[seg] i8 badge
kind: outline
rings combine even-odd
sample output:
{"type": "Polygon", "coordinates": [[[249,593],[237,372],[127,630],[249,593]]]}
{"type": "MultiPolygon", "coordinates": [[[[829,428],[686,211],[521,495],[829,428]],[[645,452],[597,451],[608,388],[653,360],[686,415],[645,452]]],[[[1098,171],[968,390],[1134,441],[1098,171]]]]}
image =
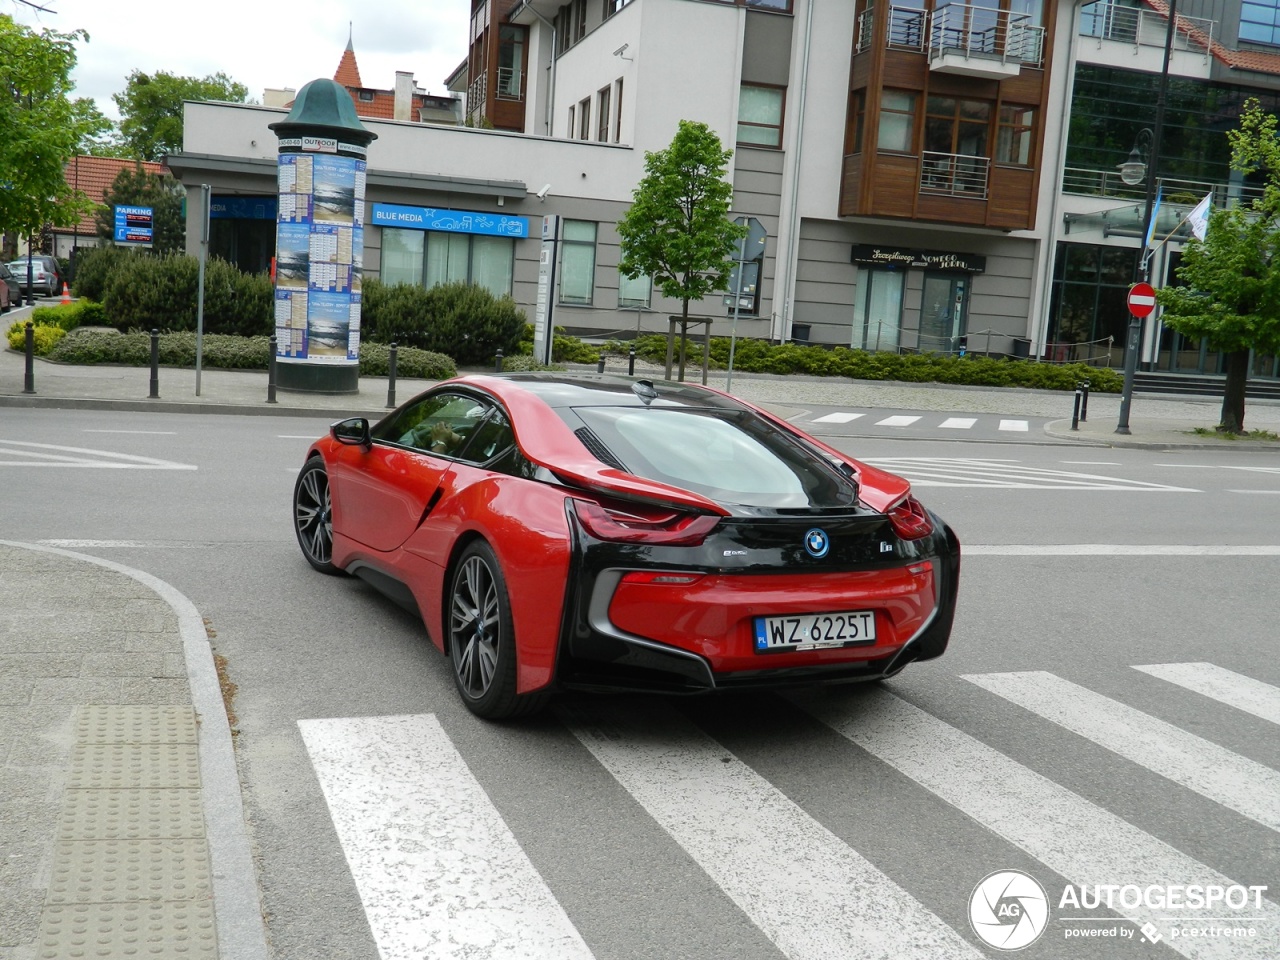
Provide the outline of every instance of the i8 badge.
{"type": "Polygon", "coordinates": [[[821,558],[827,555],[830,545],[828,536],[822,529],[814,528],[805,533],[804,544],[807,552],[815,558],[821,558]]]}

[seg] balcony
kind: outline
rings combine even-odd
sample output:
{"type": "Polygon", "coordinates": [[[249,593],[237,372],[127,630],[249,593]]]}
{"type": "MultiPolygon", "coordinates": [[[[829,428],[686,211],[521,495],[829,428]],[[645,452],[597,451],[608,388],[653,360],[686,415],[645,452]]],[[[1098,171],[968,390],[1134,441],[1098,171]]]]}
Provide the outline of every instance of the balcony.
{"type": "Polygon", "coordinates": [[[982,200],[987,198],[990,161],[985,157],[924,151],[921,155],[920,162],[919,191],[921,195],[943,196],[982,200]]]}
{"type": "Polygon", "coordinates": [[[963,4],[950,4],[934,11],[929,24],[927,52],[931,71],[994,80],[1016,77],[1024,66],[1040,67],[1043,58],[1044,28],[1033,25],[1028,15],[963,4]]]}
{"type": "MultiPolygon", "coordinates": [[[[1095,38],[1099,41],[1108,40],[1132,45],[1136,51],[1141,46],[1164,47],[1167,31],[1167,18],[1148,9],[1128,7],[1109,2],[1096,2],[1082,7],[1079,22],[1079,35],[1095,38]]],[[[1217,21],[1193,17],[1177,16],[1173,50],[1201,53],[1207,58],[1217,30],[1217,21]]]]}

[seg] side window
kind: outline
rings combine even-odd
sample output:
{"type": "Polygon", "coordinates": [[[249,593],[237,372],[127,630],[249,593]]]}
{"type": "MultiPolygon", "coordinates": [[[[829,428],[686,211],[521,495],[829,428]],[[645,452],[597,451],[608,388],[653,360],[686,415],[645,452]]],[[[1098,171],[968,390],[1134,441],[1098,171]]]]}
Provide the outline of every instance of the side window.
{"type": "Polygon", "coordinates": [[[463,447],[492,407],[486,402],[465,394],[445,392],[427,396],[405,407],[382,422],[372,431],[373,439],[409,447],[425,452],[436,454],[456,455],[463,447]]]}
{"type": "Polygon", "coordinates": [[[494,407],[487,418],[475,428],[465,446],[457,452],[458,459],[477,464],[487,464],[514,446],[514,434],[507,418],[501,409],[494,407]]]}

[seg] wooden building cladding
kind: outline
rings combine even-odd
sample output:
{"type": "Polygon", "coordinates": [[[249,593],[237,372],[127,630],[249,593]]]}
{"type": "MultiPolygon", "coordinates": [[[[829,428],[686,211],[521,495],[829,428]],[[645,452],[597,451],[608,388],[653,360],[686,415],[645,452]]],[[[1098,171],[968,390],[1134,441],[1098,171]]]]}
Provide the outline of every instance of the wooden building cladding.
{"type": "Polygon", "coordinates": [[[506,22],[509,12],[518,5],[519,0],[473,0],[469,35],[467,121],[475,126],[490,125],[495,129],[524,132],[528,60],[528,35],[526,27],[506,22]]]}
{"type": "Polygon", "coordinates": [[[1010,230],[1034,228],[1042,157],[1056,0],[978,0],[974,3],[948,3],[944,0],[859,0],[852,58],[838,215],[893,218],[1010,230]]]}

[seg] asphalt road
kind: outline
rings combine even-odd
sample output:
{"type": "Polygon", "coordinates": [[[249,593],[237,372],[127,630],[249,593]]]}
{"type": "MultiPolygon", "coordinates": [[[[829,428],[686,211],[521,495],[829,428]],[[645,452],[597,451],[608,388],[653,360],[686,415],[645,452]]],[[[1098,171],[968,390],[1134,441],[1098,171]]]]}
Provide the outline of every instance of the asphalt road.
{"type": "MultiPolygon", "coordinates": [[[[960,443],[923,420],[882,438],[850,421],[825,427],[827,441],[911,478],[921,498],[950,522],[965,545],[962,598],[950,651],[880,687],[696,700],[563,698],[549,715],[506,727],[477,722],[458,703],[447,667],[417,622],[356,580],[316,575],[301,559],[290,528],[290,489],[308,442],[328,420],[14,410],[0,424],[0,515],[5,539],[62,545],[149,571],[188,595],[210,623],[237,689],[238,757],[272,945],[278,958],[476,956],[508,956],[482,940],[466,944],[469,916],[546,949],[542,956],[616,958],[999,957],[971,926],[970,894],[993,871],[1022,870],[1043,885],[1051,910],[1045,933],[1020,955],[1031,958],[1280,956],[1280,752],[1274,587],[1280,567],[1280,467],[1270,455],[1226,450],[1175,453],[1017,442],[997,428],[960,443]],[[1070,885],[1217,885],[1268,886],[1250,909],[1064,905],[1070,885]],[[463,903],[443,928],[428,882],[469,853],[491,865],[458,877],[463,903]],[[428,768],[447,789],[423,792],[428,768]],[[446,927],[464,943],[433,940],[446,927]]],[[[1033,420],[1024,439],[1043,440],[1033,420]]]]}

